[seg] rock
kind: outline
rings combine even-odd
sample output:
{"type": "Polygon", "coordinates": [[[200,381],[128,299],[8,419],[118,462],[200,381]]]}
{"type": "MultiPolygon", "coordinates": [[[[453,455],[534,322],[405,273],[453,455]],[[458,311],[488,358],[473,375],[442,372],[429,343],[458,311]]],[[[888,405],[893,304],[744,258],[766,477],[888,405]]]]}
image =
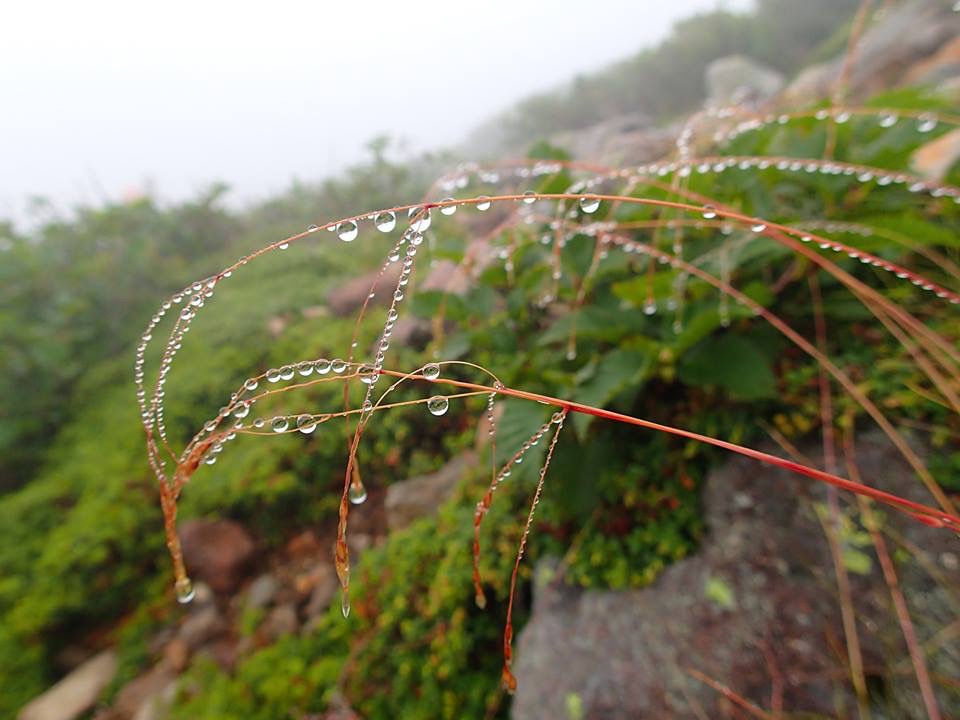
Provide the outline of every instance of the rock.
{"type": "Polygon", "coordinates": [[[279,584],[275,577],[269,574],[264,574],[255,579],[251,584],[247,591],[246,598],[246,607],[254,609],[264,608],[271,604],[279,588],[279,584]]]}
{"type": "Polygon", "coordinates": [[[272,609],[260,629],[259,634],[269,642],[274,642],[282,636],[295,634],[299,628],[299,623],[295,607],[291,604],[285,604],[272,609]]]}
{"type": "Polygon", "coordinates": [[[707,67],[705,76],[708,93],[708,101],[713,104],[722,106],[744,102],[752,102],[769,100],[778,94],[784,85],[784,78],[782,74],[742,55],[732,55],[715,60],[707,67]]]}
{"type": "Polygon", "coordinates": [[[952,166],[960,159],[960,128],[957,128],[918,148],[911,157],[911,165],[917,174],[931,181],[942,181],[952,166]]]}
{"type": "MultiPolygon", "coordinates": [[[[708,476],[703,505],[710,530],[697,553],[667,568],[650,588],[630,591],[586,591],[565,586],[553,563],[541,562],[535,576],[533,614],[517,640],[515,672],[519,684],[512,708],[513,720],[567,717],[567,703],[575,702],[583,719],[730,717],[722,695],[687,672],[691,667],[764,708],[770,707],[772,672],[783,679],[783,708],[791,715],[835,716],[856,706],[846,683],[836,685],[829,677],[846,677],[842,627],[830,552],[813,505],[824,501],[822,486],[738,457],[708,476]]],[[[865,666],[891,706],[884,707],[884,717],[910,717],[922,703],[912,674],[900,672],[906,650],[877,561],[859,573],[849,572],[865,666]]],[[[898,571],[919,637],[932,637],[955,618],[947,585],[960,586],[960,573],[953,569],[940,585],[917,563],[902,563],[898,571]]],[[[864,481],[916,501],[929,501],[910,469],[888,441],[872,436],[857,442],[858,464],[864,481]]],[[[947,533],[919,524],[899,512],[882,510],[884,527],[927,551],[930,558],[955,551],[955,540],[947,533]]],[[[927,655],[931,673],[954,678],[960,670],[960,642],[927,655]]],[[[960,717],[960,697],[942,694],[944,717],[960,717]]],[[[872,544],[862,550],[872,556],[872,544]]]]}
{"type": "Polygon", "coordinates": [[[662,158],[674,148],[676,134],[674,130],[656,127],[647,116],[640,114],[627,114],[608,119],[585,128],[557,133],[551,136],[550,143],[567,150],[575,157],[586,161],[616,166],[639,164],[662,158]]]}
{"type": "Polygon", "coordinates": [[[316,556],[321,551],[322,547],[319,539],[313,530],[306,530],[292,537],[285,545],[284,552],[288,559],[295,561],[316,556]]]}
{"type": "MultiPolygon", "coordinates": [[[[856,55],[847,78],[846,97],[854,101],[906,81],[928,82],[918,64],[940,52],[946,44],[954,42],[960,32],[960,14],[951,11],[950,4],[939,0],[910,0],[894,6],[877,22],[866,29],[856,49],[856,55]]],[[[804,70],[788,87],[783,96],[784,104],[790,106],[807,105],[829,96],[843,72],[845,52],[833,60],[804,70]]]]}
{"type": "Polygon", "coordinates": [[[175,681],[177,671],[162,661],[149,671],[126,684],[118,693],[109,711],[105,714],[97,716],[97,720],[130,720],[138,715],[143,707],[151,702],[153,698],[159,695],[175,681]]]}
{"type": "Polygon", "coordinates": [[[381,275],[379,271],[374,271],[348,281],[330,291],[327,296],[327,304],[334,315],[341,316],[349,315],[360,308],[366,300],[372,288],[376,283],[376,294],[374,299],[370,301],[371,306],[384,305],[392,294],[398,280],[400,271],[400,263],[393,263],[381,275]]]}
{"type": "Polygon", "coordinates": [[[184,522],[179,530],[185,563],[190,574],[208,583],[216,593],[230,593],[240,584],[255,553],[254,542],[245,528],[235,521],[198,519],[184,522]]]}
{"type": "Polygon", "coordinates": [[[178,636],[191,650],[195,650],[211,639],[227,630],[226,623],[215,606],[212,605],[192,611],[180,628],[178,636]]]}
{"type": "Polygon", "coordinates": [[[117,658],[114,651],[110,650],[100,653],[88,660],[45,692],[23,707],[18,716],[18,720],[71,720],[83,714],[93,706],[104,689],[112,681],[117,669],[117,658]]]}
{"type": "Polygon", "coordinates": [[[168,714],[168,710],[172,704],[176,694],[177,685],[175,679],[165,687],[154,694],[148,696],[132,718],[132,720],[165,720],[168,714]]]}
{"type": "Polygon", "coordinates": [[[444,467],[434,473],[393,484],[387,488],[385,506],[388,526],[392,532],[406,526],[418,518],[434,512],[450,494],[467,469],[476,464],[477,460],[475,453],[468,451],[447,463],[444,467]]]}
{"type": "Polygon", "coordinates": [[[191,649],[186,640],[181,637],[175,637],[164,647],[163,654],[164,659],[173,670],[178,673],[185,669],[190,659],[191,649]]]}
{"type": "Polygon", "coordinates": [[[339,589],[339,583],[334,569],[329,561],[317,565],[315,573],[315,581],[305,613],[309,619],[323,614],[329,606],[339,589]]]}

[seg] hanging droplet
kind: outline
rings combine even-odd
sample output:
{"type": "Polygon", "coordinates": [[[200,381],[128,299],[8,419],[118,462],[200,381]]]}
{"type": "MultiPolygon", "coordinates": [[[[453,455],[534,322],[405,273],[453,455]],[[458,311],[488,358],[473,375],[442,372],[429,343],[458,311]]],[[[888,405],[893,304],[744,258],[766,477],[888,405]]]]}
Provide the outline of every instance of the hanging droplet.
{"type": "Polygon", "coordinates": [[[279,371],[281,379],[285,380],[289,380],[293,378],[295,373],[295,370],[293,366],[288,365],[281,367],[279,371]]]}
{"type": "MultiPolygon", "coordinates": [[[[457,205],[449,205],[439,208],[442,215],[449,216],[455,214],[457,209],[457,205]]],[[[443,200],[443,202],[450,202],[454,201],[454,198],[448,197],[443,200]]]]}
{"type": "Polygon", "coordinates": [[[341,359],[337,358],[330,362],[330,368],[333,372],[337,374],[341,374],[345,371],[347,367],[347,363],[341,359]]]}
{"type": "Polygon", "coordinates": [[[920,116],[918,119],[917,126],[917,130],[922,133],[929,133],[937,127],[938,119],[933,115],[928,113],[920,116]]]}
{"type": "Polygon", "coordinates": [[[369,385],[373,385],[377,382],[379,375],[373,366],[365,364],[359,367],[357,372],[362,382],[369,385]]]}
{"type": "Polygon", "coordinates": [[[252,391],[256,390],[259,384],[255,378],[249,378],[244,383],[244,388],[248,391],[252,391]]]}
{"type": "Polygon", "coordinates": [[[349,617],[351,609],[349,595],[346,590],[342,590],[341,601],[341,609],[343,616],[345,619],[349,617]]]}
{"type": "Polygon", "coordinates": [[[715,219],[717,216],[716,207],[710,205],[703,206],[702,217],[705,219],[715,219]]]}
{"type": "Polygon", "coordinates": [[[341,222],[337,226],[337,234],[340,239],[345,242],[351,242],[357,237],[359,232],[357,222],[350,220],[341,222]]]}
{"type": "Polygon", "coordinates": [[[245,418],[249,414],[250,408],[250,402],[243,402],[235,408],[233,412],[233,416],[238,419],[245,418]]]}
{"type": "Polygon", "coordinates": [[[766,224],[762,223],[758,223],[751,225],[752,232],[757,233],[762,233],[767,228],[766,224]]]}
{"type": "Polygon", "coordinates": [[[645,315],[651,316],[655,314],[657,310],[657,303],[653,300],[647,300],[643,306],[643,311],[645,315]]]}
{"type": "Polygon", "coordinates": [[[286,431],[289,427],[289,422],[287,418],[282,416],[274,417],[271,423],[271,427],[274,432],[278,433],[282,433],[286,431]]]}
{"type": "Polygon", "coordinates": [[[278,245],[279,250],[284,250],[288,249],[290,243],[284,242],[278,245]]]}
{"type": "Polygon", "coordinates": [[[890,128],[898,122],[898,116],[893,113],[883,113],[879,118],[879,125],[884,128],[890,128]]]}
{"type": "Polygon", "coordinates": [[[377,214],[374,220],[374,224],[377,230],[381,232],[386,233],[393,231],[396,226],[396,215],[390,211],[377,214]]]}
{"type": "Polygon", "coordinates": [[[184,577],[177,580],[175,584],[175,589],[177,601],[182,604],[188,604],[196,597],[196,591],[189,577],[184,577]]]}
{"type": "Polygon", "coordinates": [[[431,414],[435,416],[442,416],[447,412],[449,405],[447,398],[443,396],[432,396],[427,403],[428,409],[431,414]]]}
{"type": "Polygon", "coordinates": [[[579,200],[579,206],[582,211],[587,214],[592,214],[600,207],[600,198],[590,195],[584,195],[579,200]]]}
{"type": "Polygon", "coordinates": [[[475,206],[478,211],[484,211],[488,210],[491,206],[491,202],[487,196],[482,195],[477,197],[477,201],[475,206]]]}
{"type": "Polygon", "coordinates": [[[367,492],[364,485],[361,483],[354,483],[352,481],[348,489],[348,499],[352,504],[357,505],[363,504],[367,498],[367,492]]]}
{"type": "Polygon", "coordinates": [[[267,371],[265,376],[268,382],[273,383],[278,382],[281,378],[281,374],[280,369],[272,368],[267,371]]]}
{"type": "Polygon", "coordinates": [[[477,592],[475,596],[475,603],[479,609],[484,609],[487,603],[485,595],[481,592],[477,592]]]}
{"type": "Polygon", "coordinates": [[[296,367],[298,374],[305,377],[310,375],[314,370],[314,363],[310,361],[304,361],[299,363],[296,367]]]}
{"type": "Polygon", "coordinates": [[[431,363],[424,366],[422,373],[423,377],[429,380],[435,380],[439,377],[440,373],[440,366],[435,363],[431,363]]]}
{"type": "Polygon", "coordinates": [[[307,232],[311,233],[315,232],[319,229],[317,224],[312,224],[307,226],[307,232]]]}
{"type": "Polygon", "coordinates": [[[304,414],[297,417],[297,429],[304,434],[310,434],[314,432],[318,424],[311,414],[304,414]]]}
{"type": "Polygon", "coordinates": [[[532,204],[537,201],[536,193],[532,191],[524,191],[522,201],[525,204],[532,204]]]}
{"type": "Polygon", "coordinates": [[[411,228],[414,232],[423,233],[431,226],[431,214],[429,208],[423,209],[415,207],[408,210],[408,217],[414,217],[419,215],[418,219],[414,220],[411,224],[411,228]]]}

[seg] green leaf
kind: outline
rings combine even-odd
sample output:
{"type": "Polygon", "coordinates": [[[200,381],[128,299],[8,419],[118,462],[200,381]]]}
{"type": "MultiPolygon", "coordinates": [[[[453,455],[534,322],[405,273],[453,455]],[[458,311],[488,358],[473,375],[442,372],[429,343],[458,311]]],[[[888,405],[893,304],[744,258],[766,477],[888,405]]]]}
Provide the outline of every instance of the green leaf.
{"type": "MultiPolygon", "coordinates": [[[[603,407],[617,395],[626,389],[640,384],[652,367],[653,359],[651,355],[637,350],[619,349],[606,354],[596,366],[596,371],[582,384],[575,391],[572,399],[580,403],[597,407],[603,407]]],[[[594,417],[589,415],[577,414],[572,419],[577,435],[583,439],[594,417]]]]}
{"type": "Polygon", "coordinates": [[[706,339],[684,356],[678,367],[678,376],[686,384],[701,386],[717,386],[722,388],[738,399],[758,399],[775,397],[777,392],[776,379],[768,359],[753,342],[740,335],[723,335],[706,339]]]}

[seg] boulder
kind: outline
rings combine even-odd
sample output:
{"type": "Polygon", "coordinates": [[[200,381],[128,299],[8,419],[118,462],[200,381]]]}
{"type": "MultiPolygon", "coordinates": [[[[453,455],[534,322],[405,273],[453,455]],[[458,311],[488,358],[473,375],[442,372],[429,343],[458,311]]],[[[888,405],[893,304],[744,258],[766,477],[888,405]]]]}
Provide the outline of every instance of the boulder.
{"type": "Polygon", "coordinates": [[[388,527],[393,531],[405,527],[417,519],[432,513],[446,500],[466,471],[477,463],[476,454],[468,451],[450,461],[437,472],[392,484],[387,488],[385,506],[388,527]]]}
{"type": "Polygon", "coordinates": [[[93,707],[102,692],[112,680],[117,670],[117,659],[115,651],[109,650],[100,653],[88,660],[45,692],[23,707],[18,716],[18,720],[71,720],[78,717],[93,707]]]}
{"type": "Polygon", "coordinates": [[[782,74],[740,54],[716,59],[707,67],[705,76],[708,93],[708,102],[722,106],[735,103],[764,101],[772,98],[780,92],[785,82],[782,74]]]}
{"type": "Polygon", "coordinates": [[[179,530],[185,563],[191,575],[208,583],[216,593],[230,593],[236,589],[244,577],[255,554],[255,546],[252,538],[243,526],[233,520],[215,520],[198,519],[185,521],[179,530]]]}
{"type": "MultiPolygon", "coordinates": [[[[909,0],[893,6],[874,24],[867,28],[856,48],[856,54],[846,79],[846,96],[854,101],[904,82],[933,82],[938,71],[933,69],[949,63],[949,57],[924,69],[924,60],[934,58],[960,35],[960,13],[953,12],[951,4],[942,0],[909,0]]],[[[791,83],[784,94],[784,104],[794,106],[812,103],[830,95],[843,71],[846,60],[846,52],[829,62],[808,68],[791,83]]]]}
{"type": "Polygon", "coordinates": [[[926,179],[935,182],[942,181],[952,166],[960,160],[960,128],[957,128],[918,148],[911,157],[911,165],[916,173],[926,179]]]}
{"type": "MultiPolygon", "coordinates": [[[[566,718],[572,706],[583,719],[735,717],[723,695],[695,675],[699,672],[764,708],[771,708],[771,685],[782,682],[783,709],[790,714],[837,717],[856,713],[843,655],[844,639],[831,556],[815,506],[823,507],[824,487],[744,458],[737,458],[708,476],[703,503],[710,530],[696,554],[667,568],[650,588],[628,591],[587,591],[566,586],[557,565],[542,561],[535,574],[533,613],[517,639],[515,673],[519,684],[511,712],[515,720],[566,718]]],[[[856,566],[849,564],[862,652],[869,682],[883,688],[884,717],[912,717],[922,704],[910,667],[899,662],[908,655],[886,587],[868,539],[856,566]]],[[[898,571],[919,637],[928,639],[955,620],[949,586],[960,587],[954,538],[947,532],[929,528],[893,510],[880,510],[886,530],[925,550],[944,576],[940,584],[916,561],[900,564],[898,571]]],[[[908,466],[888,441],[872,437],[857,444],[858,465],[865,481],[913,500],[930,501],[908,466]]],[[[960,672],[960,644],[954,642],[928,654],[931,674],[955,678],[960,672]]],[[[960,697],[943,692],[943,717],[960,717],[960,697]]]]}

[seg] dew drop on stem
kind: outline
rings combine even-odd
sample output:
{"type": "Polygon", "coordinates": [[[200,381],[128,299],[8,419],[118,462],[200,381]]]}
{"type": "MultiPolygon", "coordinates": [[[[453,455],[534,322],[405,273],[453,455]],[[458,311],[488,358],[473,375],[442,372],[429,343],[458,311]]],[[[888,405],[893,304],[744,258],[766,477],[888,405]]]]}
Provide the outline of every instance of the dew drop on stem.
{"type": "Polygon", "coordinates": [[[384,233],[391,232],[396,226],[397,221],[394,213],[390,211],[377,214],[374,220],[374,224],[377,230],[384,233]]]}
{"type": "Polygon", "coordinates": [[[431,363],[424,366],[422,373],[423,377],[429,380],[435,380],[439,377],[440,373],[440,366],[435,363],[431,363]]]}
{"type": "Polygon", "coordinates": [[[346,242],[351,242],[357,238],[359,232],[357,222],[350,220],[341,222],[337,226],[337,234],[340,240],[346,242]]]}
{"type": "Polygon", "coordinates": [[[433,396],[427,401],[427,406],[430,413],[435,416],[442,416],[448,411],[449,405],[448,399],[443,396],[433,396]]]}

